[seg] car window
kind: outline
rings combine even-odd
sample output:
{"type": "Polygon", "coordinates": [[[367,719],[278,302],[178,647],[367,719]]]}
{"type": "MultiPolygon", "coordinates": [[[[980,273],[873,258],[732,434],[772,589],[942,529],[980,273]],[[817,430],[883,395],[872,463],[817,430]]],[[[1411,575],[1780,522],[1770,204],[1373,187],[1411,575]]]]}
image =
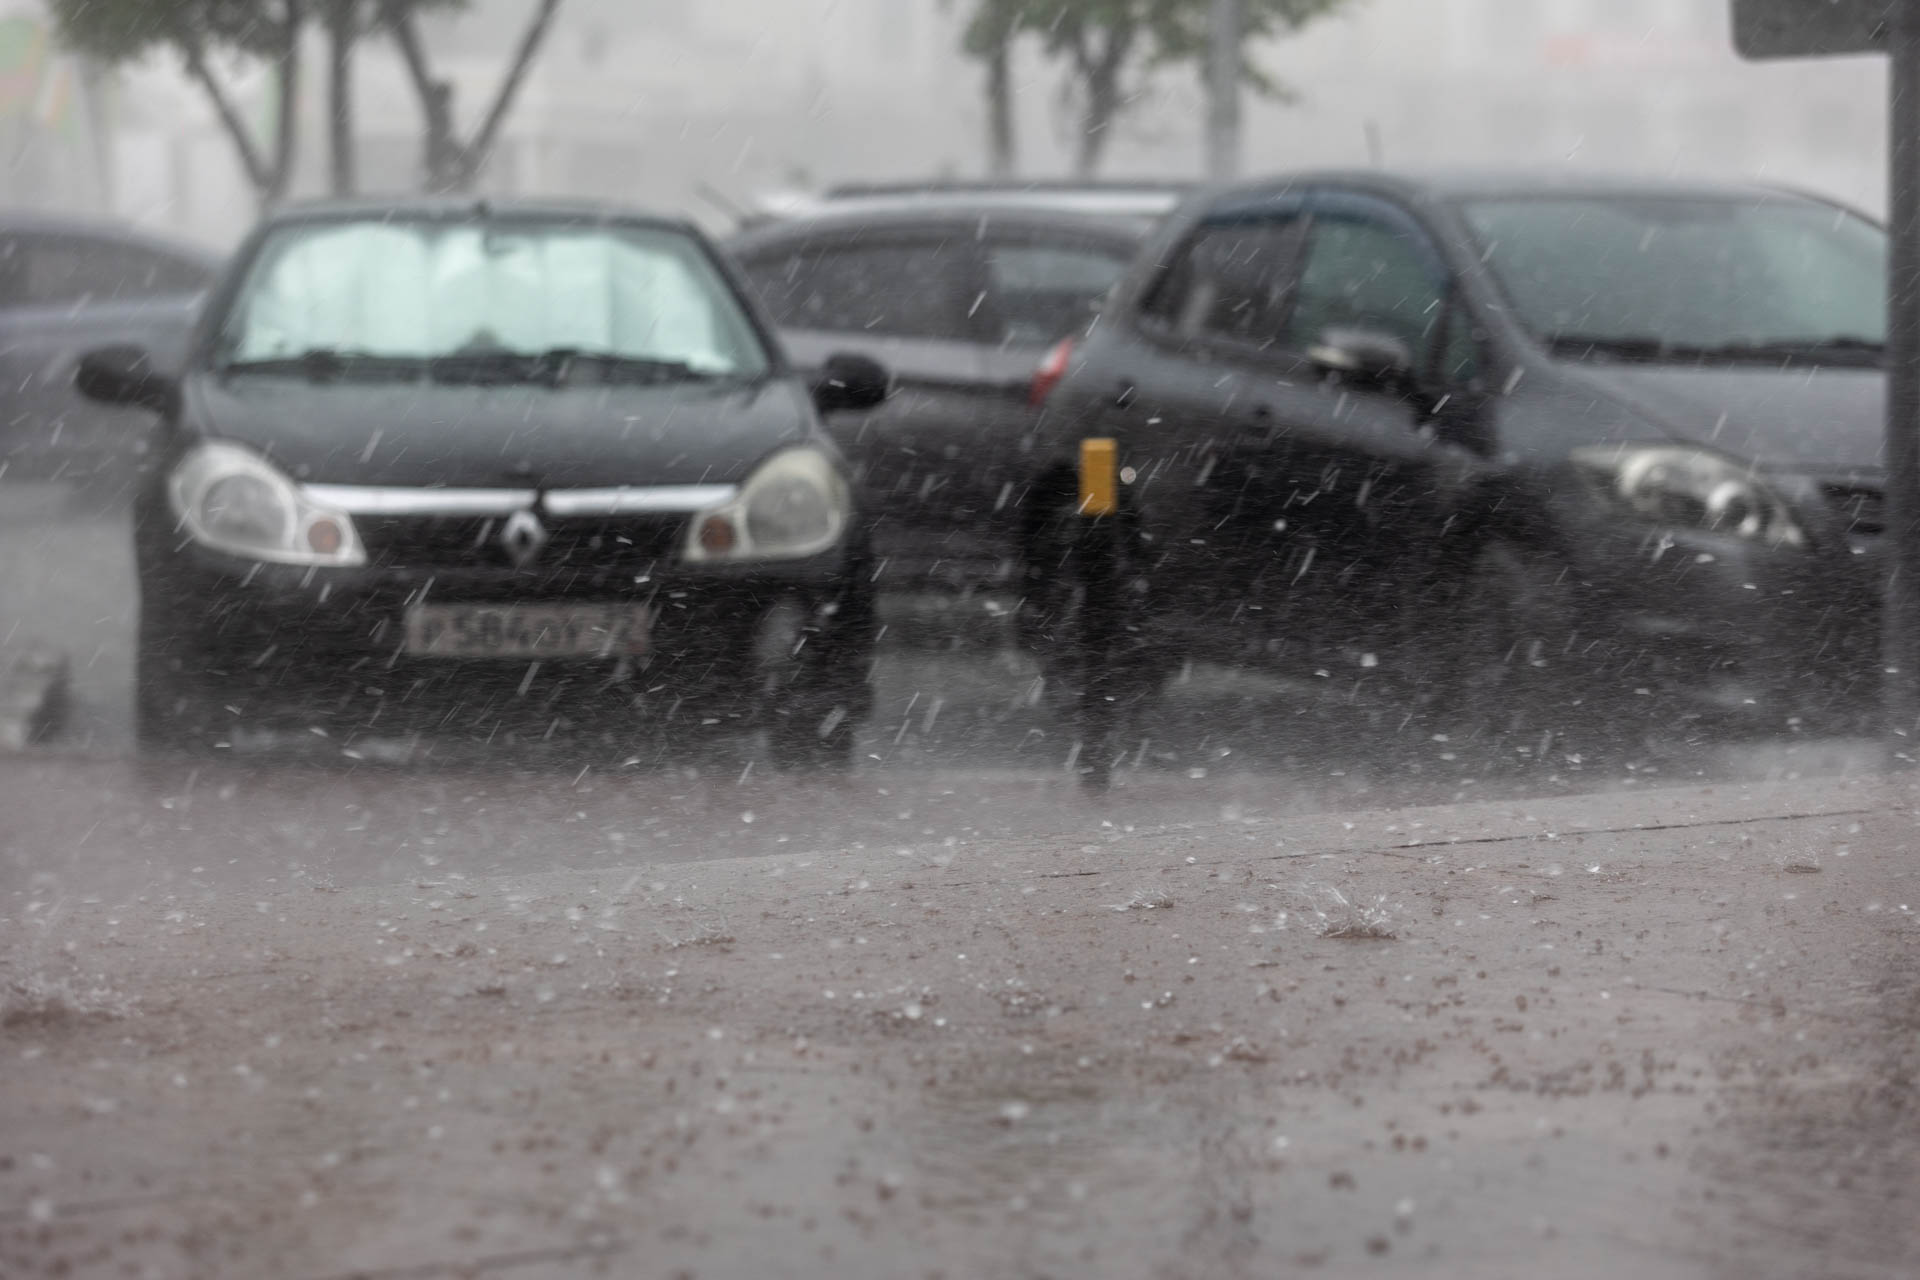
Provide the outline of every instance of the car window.
{"type": "Polygon", "coordinates": [[[76,305],[195,293],[207,287],[209,274],[196,263],[141,246],[95,237],[67,236],[18,236],[3,242],[0,258],[12,266],[0,266],[0,299],[11,299],[18,305],[47,306],[76,305]]]}
{"type": "Polygon", "coordinates": [[[905,337],[961,339],[969,336],[971,299],[961,299],[955,284],[954,255],[964,251],[941,240],[812,247],[747,261],[749,282],[781,328],[905,337]]]}
{"type": "Polygon", "coordinates": [[[1193,234],[1149,293],[1142,309],[1143,318],[1185,337],[1210,336],[1267,346],[1281,336],[1295,282],[1295,266],[1304,229],[1304,219],[1297,211],[1273,218],[1205,224],[1193,234]]]}
{"type": "Polygon", "coordinates": [[[1010,345],[1044,345],[1084,329],[1128,263],[1127,255],[1107,245],[1057,243],[1006,243],[989,246],[986,261],[987,300],[1000,326],[999,340],[1010,345]]]}
{"type": "Polygon", "coordinates": [[[272,360],[320,349],[412,358],[500,351],[536,354],[556,347],[681,363],[708,374],[756,373],[766,366],[759,344],[731,290],[693,239],[677,231],[640,227],[585,226],[527,220],[502,223],[374,222],[293,224],[262,247],[223,325],[223,352],[233,360],[272,360]]]}
{"type": "Polygon", "coordinates": [[[1300,349],[1316,342],[1331,328],[1367,329],[1397,337],[1417,356],[1428,350],[1440,318],[1447,284],[1431,255],[1408,228],[1368,215],[1337,211],[1317,214],[1304,257],[1295,307],[1286,331],[1287,345],[1300,349]]]}
{"type": "Polygon", "coordinates": [[[1865,220],[1812,202],[1652,196],[1608,196],[1487,200],[1465,205],[1466,217],[1522,323],[1538,337],[1663,342],[1695,347],[1849,339],[1877,345],[1886,330],[1885,237],[1865,220]]]}
{"type": "Polygon", "coordinates": [[[27,262],[28,242],[26,237],[13,233],[0,233],[0,308],[24,306],[29,303],[27,262]]]}
{"type": "Polygon", "coordinates": [[[1440,385],[1466,384],[1477,378],[1481,372],[1480,342],[1475,333],[1471,315],[1456,293],[1447,303],[1441,327],[1441,335],[1435,346],[1429,374],[1440,385]]]}

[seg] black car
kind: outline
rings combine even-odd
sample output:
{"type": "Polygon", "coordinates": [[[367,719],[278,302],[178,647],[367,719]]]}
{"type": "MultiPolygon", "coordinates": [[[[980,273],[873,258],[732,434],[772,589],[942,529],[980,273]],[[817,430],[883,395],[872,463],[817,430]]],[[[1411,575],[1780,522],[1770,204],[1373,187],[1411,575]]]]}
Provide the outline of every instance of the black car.
{"type": "Polygon", "coordinates": [[[1046,406],[1044,457],[1028,480],[1026,634],[1072,682],[1086,587],[1074,446],[1090,436],[1119,442],[1121,669],[1140,693],[1184,656],[1285,662],[1351,686],[1399,679],[1427,705],[1536,741],[1580,703],[1685,721],[1724,712],[1791,716],[1837,710],[1874,684],[1882,481],[1884,234],[1872,221],[1824,200],[1767,187],[1545,177],[1417,177],[1337,171],[1272,180],[1207,194],[1184,206],[1144,252],[1046,406]]]}
{"type": "Polygon", "coordinates": [[[162,414],[152,470],[134,504],[139,593],[137,724],[146,743],[227,742],[241,725],[382,733],[406,726],[485,732],[506,713],[575,691],[601,707],[631,703],[659,714],[765,726],[779,762],[844,762],[868,703],[872,572],[840,456],[817,426],[816,407],[855,407],[884,395],[885,372],[856,359],[828,363],[831,380],[812,390],[793,374],[724,260],[686,223],[592,207],[423,202],[298,208],[272,217],[252,234],[208,304],[179,379],[159,374],[134,350],[95,352],[82,363],[80,386],[101,402],[143,405],[162,414]]]}
{"type": "Polygon", "coordinates": [[[883,586],[972,585],[1005,580],[1016,562],[1014,537],[1032,460],[1035,396],[1061,371],[1055,346],[1093,325],[1099,303],[1119,279],[1158,219],[1178,202],[1176,188],[1116,186],[972,186],[843,188],[735,239],[729,245],[798,365],[813,370],[832,351],[857,350],[882,359],[895,378],[895,394],[874,414],[830,416],[827,426],[852,463],[863,507],[870,513],[883,586]]]}
{"type": "Polygon", "coordinates": [[[179,367],[199,304],[219,272],[219,258],[203,249],[117,224],[30,212],[0,211],[0,478],[124,483],[131,479],[139,432],[131,415],[86,402],[73,391],[73,376],[81,354],[103,345],[138,344],[163,368],[179,367]]]}

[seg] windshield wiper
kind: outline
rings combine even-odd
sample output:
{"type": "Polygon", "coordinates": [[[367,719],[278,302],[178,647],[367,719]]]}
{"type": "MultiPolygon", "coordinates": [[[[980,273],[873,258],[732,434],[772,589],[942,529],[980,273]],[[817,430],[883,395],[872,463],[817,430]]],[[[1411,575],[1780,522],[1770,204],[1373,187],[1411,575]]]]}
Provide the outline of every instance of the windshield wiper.
{"type": "Polygon", "coordinates": [[[1653,361],[1664,359],[1672,348],[1665,340],[1652,337],[1594,335],[1574,333],[1558,333],[1545,336],[1544,342],[1554,355],[1582,356],[1599,355],[1628,360],[1653,361]]]}
{"type": "Polygon", "coordinates": [[[1576,357],[1601,356],[1618,360],[1652,363],[1724,363],[1809,364],[1831,363],[1865,367],[1877,365],[1885,350],[1880,342],[1853,335],[1720,344],[1687,344],[1651,336],[1565,333],[1549,335],[1545,340],[1552,354],[1576,357]]]}
{"type": "Polygon", "coordinates": [[[226,361],[217,368],[221,374],[260,374],[274,376],[298,376],[314,382],[369,378],[375,380],[411,379],[419,377],[423,362],[416,357],[372,355],[368,353],[327,348],[311,348],[298,355],[226,361]]]}
{"type": "Polygon", "coordinates": [[[556,387],[567,384],[576,368],[589,365],[597,369],[602,382],[651,384],[709,379],[717,375],[700,371],[685,362],[569,348],[553,348],[539,353],[493,350],[458,353],[434,358],[428,362],[429,375],[439,382],[500,382],[533,383],[556,387]]]}
{"type": "Polygon", "coordinates": [[[1707,353],[1715,357],[1733,359],[1779,360],[1798,363],[1815,363],[1830,362],[1864,366],[1877,365],[1884,356],[1883,342],[1852,335],[1835,335],[1830,337],[1775,340],[1759,343],[1736,343],[1713,349],[1707,353]]]}

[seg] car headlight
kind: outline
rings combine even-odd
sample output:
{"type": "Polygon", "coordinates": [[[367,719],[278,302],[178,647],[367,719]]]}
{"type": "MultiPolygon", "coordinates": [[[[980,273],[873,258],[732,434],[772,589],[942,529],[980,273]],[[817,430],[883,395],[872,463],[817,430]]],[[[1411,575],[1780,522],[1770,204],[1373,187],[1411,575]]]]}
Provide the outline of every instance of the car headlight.
{"type": "Polygon", "coordinates": [[[727,503],[697,514],[689,528],[685,554],[691,563],[802,558],[829,549],[841,539],[852,509],[849,487],[828,455],[812,447],[797,447],[779,452],[760,465],[727,503]]]}
{"type": "Polygon", "coordinates": [[[227,553],[273,563],[341,567],[365,564],[365,553],[350,516],[310,501],[291,480],[253,451],[225,443],[205,443],[194,448],[175,467],[169,479],[169,496],[180,527],[199,543],[227,553]]]}
{"type": "Polygon", "coordinates": [[[1614,500],[1642,520],[1669,526],[1702,529],[1773,545],[1805,546],[1805,535],[1789,508],[1750,468],[1722,455],[1683,446],[1629,446],[1577,449],[1572,457],[1614,500]]]}

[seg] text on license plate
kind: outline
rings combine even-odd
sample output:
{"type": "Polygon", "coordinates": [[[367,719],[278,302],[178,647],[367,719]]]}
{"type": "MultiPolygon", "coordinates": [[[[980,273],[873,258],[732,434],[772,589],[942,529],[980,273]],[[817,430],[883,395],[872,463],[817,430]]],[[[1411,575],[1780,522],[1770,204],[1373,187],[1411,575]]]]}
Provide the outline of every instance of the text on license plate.
{"type": "Polygon", "coordinates": [[[647,606],[630,604],[551,605],[535,604],[470,605],[442,604],[413,606],[406,613],[406,650],[410,655],[454,657],[615,657],[636,655],[646,651],[650,618],[647,606]]]}

